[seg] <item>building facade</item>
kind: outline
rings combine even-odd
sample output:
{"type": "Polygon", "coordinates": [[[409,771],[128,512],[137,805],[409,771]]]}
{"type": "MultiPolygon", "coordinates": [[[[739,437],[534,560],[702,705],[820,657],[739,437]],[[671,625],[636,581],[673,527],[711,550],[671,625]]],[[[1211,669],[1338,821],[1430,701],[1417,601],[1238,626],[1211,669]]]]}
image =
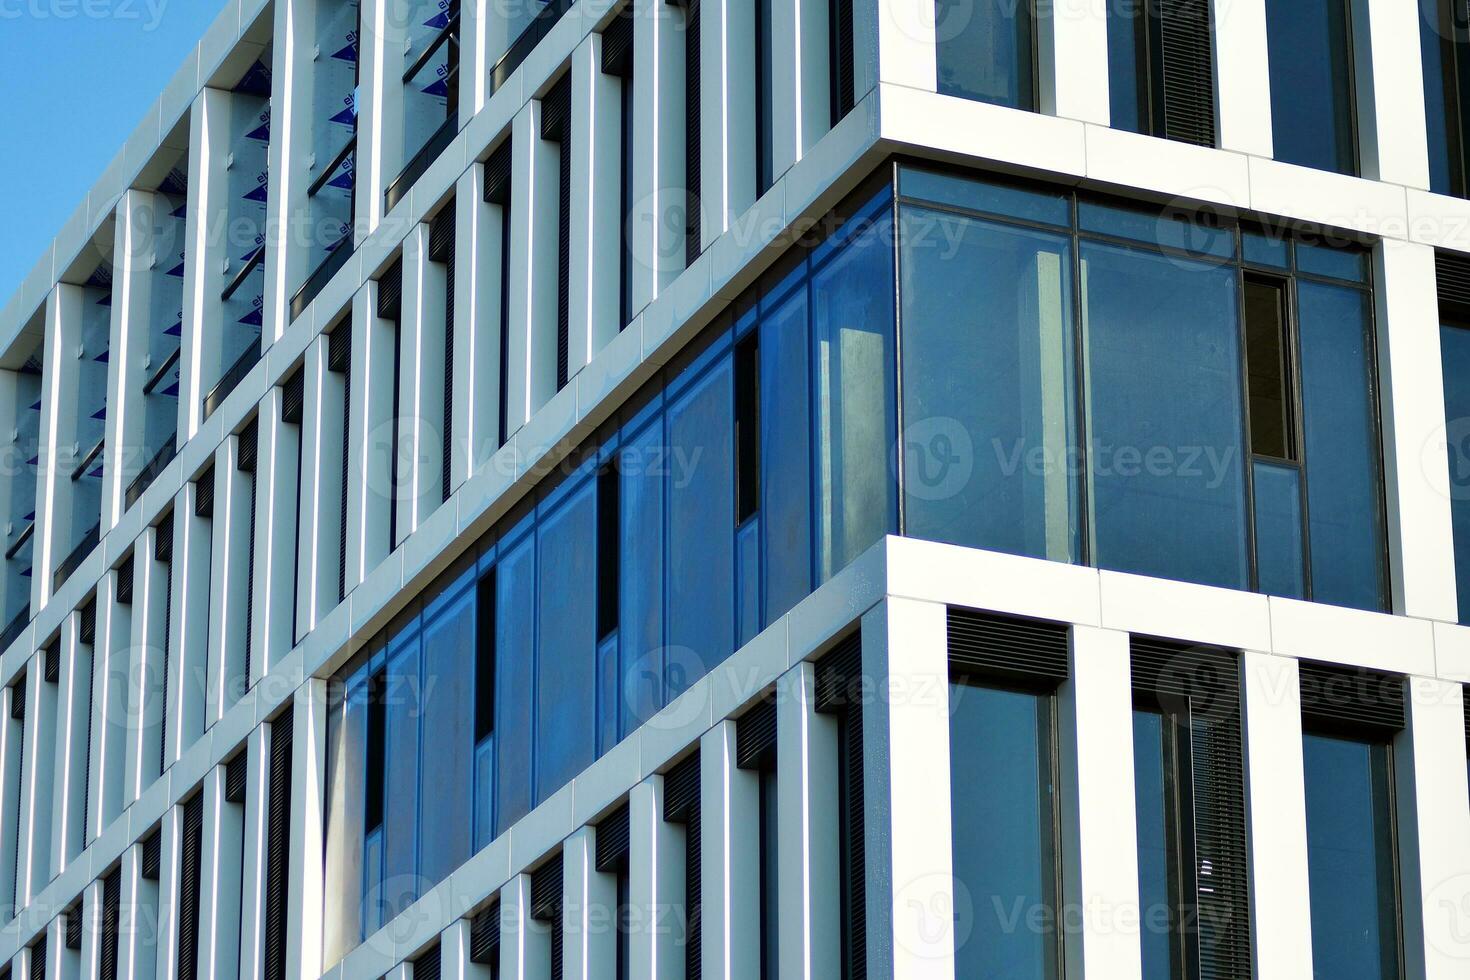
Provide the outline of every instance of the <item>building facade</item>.
{"type": "Polygon", "coordinates": [[[1470,23],[1451,0],[1020,0],[232,0],[0,315],[0,437],[8,431],[0,677],[0,976],[77,980],[180,977],[585,980],[972,978],[1450,980],[1470,972],[1470,249],[1470,23]]]}

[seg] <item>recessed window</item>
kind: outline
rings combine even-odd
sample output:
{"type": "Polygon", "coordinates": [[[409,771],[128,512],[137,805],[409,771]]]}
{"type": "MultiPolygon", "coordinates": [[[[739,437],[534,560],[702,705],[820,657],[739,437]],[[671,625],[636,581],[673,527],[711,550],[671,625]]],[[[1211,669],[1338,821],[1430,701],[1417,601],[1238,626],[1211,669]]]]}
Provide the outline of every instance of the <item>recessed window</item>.
{"type": "Polygon", "coordinates": [[[1349,0],[1267,0],[1266,5],[1274,155],[1277,160],[1347,174],[1356,174],[1358,167],[1355,94],[1355,41],[1349,0]]]}

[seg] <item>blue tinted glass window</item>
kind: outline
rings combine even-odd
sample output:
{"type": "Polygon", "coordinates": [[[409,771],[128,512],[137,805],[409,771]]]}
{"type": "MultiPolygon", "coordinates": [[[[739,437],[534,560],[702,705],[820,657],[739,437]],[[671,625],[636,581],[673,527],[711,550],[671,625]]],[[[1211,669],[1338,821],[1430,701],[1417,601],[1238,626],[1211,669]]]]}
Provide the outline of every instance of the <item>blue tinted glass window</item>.
{"type": "Polygon", "coordinates": [[[1110,126],[1141,134],[1149,131],[1149,93],[1146,61],[1148,46],[1147,31],[1148,25],[1142,0],[1114,0],[1107,5],[1107,32],[1110,109],[1110,126]]]}
{"type": "Polygon", "coordinates": [[[1387,745],[1309,734],[1304,736],[1304,757],[1313,973],[1318,980],[1396,980],[1399,976],[1393,818],[1387,745]]]}
{"type": "Polygon", "coordinates": [[[911,536],[1067,562],[1078,559],[1075,412],[1070,237],[1021,229],[907,205],[902,214],[902,255],[905,531],[911,536]]]}
{"type": "Polygon", "coordinates": [[[1249,264],[1286,270],[1290,263],[1290,241],[1280,234],[1266,234],[1242,230],[1241,241],[1244,261],[1249,264]]]}
{"type": "Polygon", "coordinates": [[[1450,9],[1452,5],[1442,0],[1419,0],[1421,48],[1429,155],[1431,190],[1444,194],[1460,193],[1462,158],[1459,146],[1461,126],[1453,113],[1459,102],[1456,86],[1455,46],[1450,9]]]}
{"type": "Polygon", "coordinates": [[[1376,429],[1369,299],[1361,290],[1302,281],[1298,283],[1298,313],[1301,355],[1301,377],[1313,600],[1368,609],[1385,609],[1380,460],[1376,429]]]}
{"type": "Polygon", "coordinates": [[[1034,44],[1030,4],[1003,0],[936,0],[936,27],[938,71],[938,91],[943,94],[989,102],[1014,108],[1034,109],[1034,44]]]}
{"type": "Polygon", "coordinates": [[[766,554],[766,623],[777,619],[811,591],[811,433],[808,302],[805,288],[795,291],[783,304],[763,317],[760,327],[761,393],[762,514],[766,554]]]}
{"type": "Polygon", "coordinates": [[[1299,272],[1361,283],[1366,281],[1368,253],[1363,249],[1351,247],[1334,247],[1323,245],[1311,245],[1298,242],[1295,248],[1299,272]]]}
{"type": "Polygon", "coordinates": [[[534,541],[529,538],[502,556],[497,568],[496,639],[497,655],[496,767],[497,771],[496,811],[497,834],[502,833],[532,808],[532,793],[535,621],[535,564],[534,541]]]}
{"type": "Polygon", "coordinates": [[[733,369],[728,355],[669,403],[667,419],[669,439],[668,658],[665,681],[671,698],[689,687],[732,652],[735,633],[733,587],[735,509],[733,458],[733,369]]]}
{"type": "Polygon", "coordinates": [[[1051,698],[960,683],[950,684],[950,711],[953,860],[957,921],[970,915],[974,924],[965,942],[956,941],[955,972],[956,977],[1004,977],[1008,980],[1051,980],[1058,975],[1058,947],[1055,925],[1057,878],[1051,698]]]}
{"type": "Polygon", "coordinates": [[[1271,463],[1258,460],[1253,463],[1256,547],[1258,571],[1258,590],[1264,593],[1292,598],[1305,598],[1304,560],[1300,471],[1295,465],[1271,463]]]}
{"type": "Polygon", "coordinates": [[[472,571],[457,581],[423,618],[423,741],[421,817],[421,875],[429,885],[438,884],[470,856],[473,774],[473,718],[475,689],[468,670],[473,658],[476,630],[474,580],[472,571]]]}
{"type": "Polygon", "coordinates": [[[1102,568],[1243,589],[1248,583],[1243,444],[1243,413],[1236,269],[1232,266],[1199,262],[1085,241],[1081,246],[1088,412],[1092,426],[1089,444],[1095,562],[1102,568]]]}
{"type": "Polygon", "coordinates": [[[536,771],[537,802],[542,802],[596,758],[596,630],[595,603],[589,600],[596,594],[595,527],[596,512],[595,481],[586,480],[540,520],[538,569],[540,577],[536,696],[538,707],[536,771]]]}
{"type": "Polygon", "coordinates": [[[1352,61],[1354,56],[1347,0],[1266,0],[1274,155],[1277,160],[1343,173],[1355,173],[1356,163],[1352,61]]]}
{"type": "Polygon", "coordinates": [[[831,255],[812,278],[814,376],[816,385],[816,483],[819,489],[818,529],[819,580],[824,581],[896,527],[897,503],[892,467],[896,434],[892,222],[886,212],[831,255]]]}
{"type": "Polygon", "coordinates": [[[386,687],[384,691],[387,727],[384,782],[383,877],[380,905],[384,922],[406,909],[419,895],[417,869],[420,723],[423,691],[420,669],[420,639],[416,620],[410,629],[390,643],[386,687]]]}
{"type": "Polygon", "coordinates": [[[1081,230],[1133,240],[1146,244],[1180,249],[1202,257],[1231,258],[1234,254],[1234,233],[1232,229],[1217,227],[1208,219],[1191,212],[1151,211],[1080,200],[1078,207],[1078,223],[1081,230]]]}
{"type": "Polygon", "coordinates": [[[619,636],[624,718],[623,734],[627,734],[653,715],[664,702],[664,617],[663,613],[665,476],[668,466],[661,419],[626,439],[619,456],[621,519],[623,524],[619,545],[621,559],[619,636]]]}
{"type": "Polygon", "coordinates": [[[1456,326],[1444,326],[1441,331],[1441,343],[1446,409],[1446,436],[1460,622],[1470,624],[1470,331],[1456,326]]]}
{"type": "Polygon", "coordinates": [[[1064,226],[1070,225],[1071,198],[1068,193],[1037,188],[1027,188],[909,166],[900,169],[900,194],[907,198],[1042,223],[1064,226]]]}
{"type": "Polygon", "coordinates": [[[1138,850],[1143,980],[1172,980],[1181,975],[1182,963],[1174,926],[1176,905],[1174,811],[1170,798],[1173,786],[1170,755],[1166,748],[1167,721],[1159,712],[1135,710],[1133,716],[1135,795],[1138,850]]]}
{"type": "Polygon", "coordinates": [[[324,965],[334,964],[361,940],[363,932],[362,904],[360,898],[363,893],[363,817],[366,759],[366,668],[349,678],[328,716],[328,771],[327,802],[328,812],[325,866],[327,879],[337,890],[341,900],[327,903],[324,927],[324,965]]]}

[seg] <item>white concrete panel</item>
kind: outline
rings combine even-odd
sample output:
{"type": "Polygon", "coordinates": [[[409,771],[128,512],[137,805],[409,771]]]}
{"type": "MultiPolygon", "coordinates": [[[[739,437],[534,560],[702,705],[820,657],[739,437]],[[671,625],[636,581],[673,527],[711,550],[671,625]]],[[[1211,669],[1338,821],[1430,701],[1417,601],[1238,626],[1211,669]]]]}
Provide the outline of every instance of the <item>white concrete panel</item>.
{"type": "Polygon", "coordinates": [[[1361,48],[1366,33],[1369,52],[1359,53],[1358,90],[1364,176],[1422,189],[1429,187],[1428,150],[1421,55],[1420,4],[1386,0],[1356,0],[1353,4],[1355,27],[1367,27],[1355,35],[1354,42],[1361,48]],[[1363,53],[1370,63],[1363,71],[1363,53]]]}
{"type": "Polygon", "coordinates": [[[1056,0],[1039,6],[1036,20],[1040,110],[1044,113],[1107,126],[1110,118],[1110,108],[1107,24],[1109,0],[1056,0]]]}
{"type": "Polygon", "coordinates": [[[740,769],[736,761],[736,722],[725,720],[704,735],[700,742],[702,859],[702,975],[737,980],[758,980],[761,975],[761,887],[762,861],[760,823],[760,774],[740,769]]]}
{"type": "Polygon", "coordinates": [[[563,977],[567,980],[615,980],[617,973],[617,882],[615,876],[597,873],[596,866],[595,829],[585,826],[572,834],[563,845],[563,977]]]}
{"type": "Polygon", "coordinates": [[[1219,144],[1222,148],[1263,157],[1272,157],[1273,139],[1266,19],[1266,0],[1215,0],[1210,4],[1213,17],[1218,133],[1219,144]]]}

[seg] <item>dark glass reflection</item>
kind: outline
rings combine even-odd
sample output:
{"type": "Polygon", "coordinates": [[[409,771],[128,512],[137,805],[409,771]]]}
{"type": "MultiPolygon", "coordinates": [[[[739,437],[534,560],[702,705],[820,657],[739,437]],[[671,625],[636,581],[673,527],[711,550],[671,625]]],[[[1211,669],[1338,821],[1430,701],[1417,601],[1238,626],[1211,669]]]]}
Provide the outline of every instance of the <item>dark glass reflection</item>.
{"type": "Polygon", "coordinates": [[[1274,157],[1280,161],[1349,174],[1357,170],[1353,61],[1354,53],[1348,0],[1266,0],[1274,157]]]}
{"type": "Polygon", "coordinates": [[[1029,0],[935,0],[938,73],[938,89],[940,93],[1022,109],[1036,109],[1034,70],[1035,57],[1033,23],[1029,0]]]}

